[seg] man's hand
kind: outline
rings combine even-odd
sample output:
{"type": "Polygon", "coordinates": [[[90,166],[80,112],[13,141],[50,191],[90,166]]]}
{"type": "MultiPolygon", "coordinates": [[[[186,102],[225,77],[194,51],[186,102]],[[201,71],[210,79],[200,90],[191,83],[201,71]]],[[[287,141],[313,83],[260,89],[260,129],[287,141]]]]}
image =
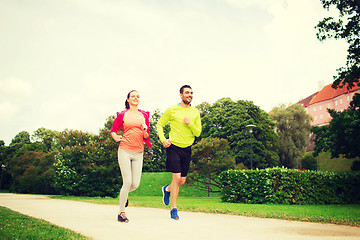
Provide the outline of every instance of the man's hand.
{"type": "Polygon", "coordinates": [[[186,117],[184,119],[184,123],[187,125],[189,125],[191,121],[190,118],[186,117]]]}
{"type": "Polygon", "coordinates": [[[170,147],[171,143],[171,140],[169,139],[167,139],[163,141],[163,146],[166,148],[170,147]]]}

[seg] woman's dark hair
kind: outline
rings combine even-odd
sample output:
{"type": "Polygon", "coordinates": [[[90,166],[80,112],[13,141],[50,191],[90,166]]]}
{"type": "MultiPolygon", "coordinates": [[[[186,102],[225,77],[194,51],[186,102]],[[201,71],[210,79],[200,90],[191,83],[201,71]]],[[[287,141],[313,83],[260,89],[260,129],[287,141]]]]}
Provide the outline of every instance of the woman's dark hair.
{"type": "Polygon", "coordinates": [[[127,98],[125,101],[125,105],[126,109],[129,109],[130,107],[130,105],[128,101],[127,100],[128,98],[129,100],[130,96],[131,93],[136,91],[137,90],[133,90],[131,91],[127,94],[127,98]]]}
{"type": "Polygon", "coordinates": [[[188,88],[193,89],[189,86],[191,85],[183,85],[180,89],[180,93],[183,93],[184,88],[188,88]]]}

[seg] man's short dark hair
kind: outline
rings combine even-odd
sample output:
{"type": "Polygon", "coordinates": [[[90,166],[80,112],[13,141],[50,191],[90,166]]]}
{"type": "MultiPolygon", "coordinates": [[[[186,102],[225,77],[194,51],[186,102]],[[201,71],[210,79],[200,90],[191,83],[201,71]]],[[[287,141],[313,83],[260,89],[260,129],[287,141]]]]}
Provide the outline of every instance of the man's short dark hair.
{"type": "Polygon", "coordinates": [[[180,93],[183,93],[184,88],[188,88],[192,89],[190,85],[183,85],[180,89],[180,93]]]}

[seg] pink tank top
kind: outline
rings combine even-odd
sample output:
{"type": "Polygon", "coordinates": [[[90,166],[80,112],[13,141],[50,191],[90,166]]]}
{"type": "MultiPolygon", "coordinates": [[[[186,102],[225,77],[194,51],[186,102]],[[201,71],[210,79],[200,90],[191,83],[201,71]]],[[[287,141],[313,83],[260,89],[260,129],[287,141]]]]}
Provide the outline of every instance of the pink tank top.
{"type": "Polygon", "coordinates": [[[119,147],[122,149],[135,152],[143,152],[144,150],[144,135],[141,126],[143,124],[145,124],[145,119],[143,115],[142,114],[138,114],[134,117],[130,117],[129,114],[125,114],[123,121],[123,125],[124,133],[119,147]]]}

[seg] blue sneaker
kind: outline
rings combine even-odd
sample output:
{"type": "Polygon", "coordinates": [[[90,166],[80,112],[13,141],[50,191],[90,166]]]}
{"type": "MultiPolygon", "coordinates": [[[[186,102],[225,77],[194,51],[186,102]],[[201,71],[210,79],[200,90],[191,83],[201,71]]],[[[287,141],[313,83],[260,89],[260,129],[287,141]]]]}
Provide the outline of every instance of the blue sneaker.
{"type": "Polygon", "coordinates": [[[166,188],[168,185],[167,186],[163,186],[162,188],[163,196],[163,202],[166,206],[169,205],[170,199],[170,192],[166,190],[166,188]]]}
{"type": "Polygon", "coordinates": [[[177,208],[173,208],[172,210],[171,208],[170,214],[172,219],[176,220],[180,220],[179,219],[177,208]]]}

